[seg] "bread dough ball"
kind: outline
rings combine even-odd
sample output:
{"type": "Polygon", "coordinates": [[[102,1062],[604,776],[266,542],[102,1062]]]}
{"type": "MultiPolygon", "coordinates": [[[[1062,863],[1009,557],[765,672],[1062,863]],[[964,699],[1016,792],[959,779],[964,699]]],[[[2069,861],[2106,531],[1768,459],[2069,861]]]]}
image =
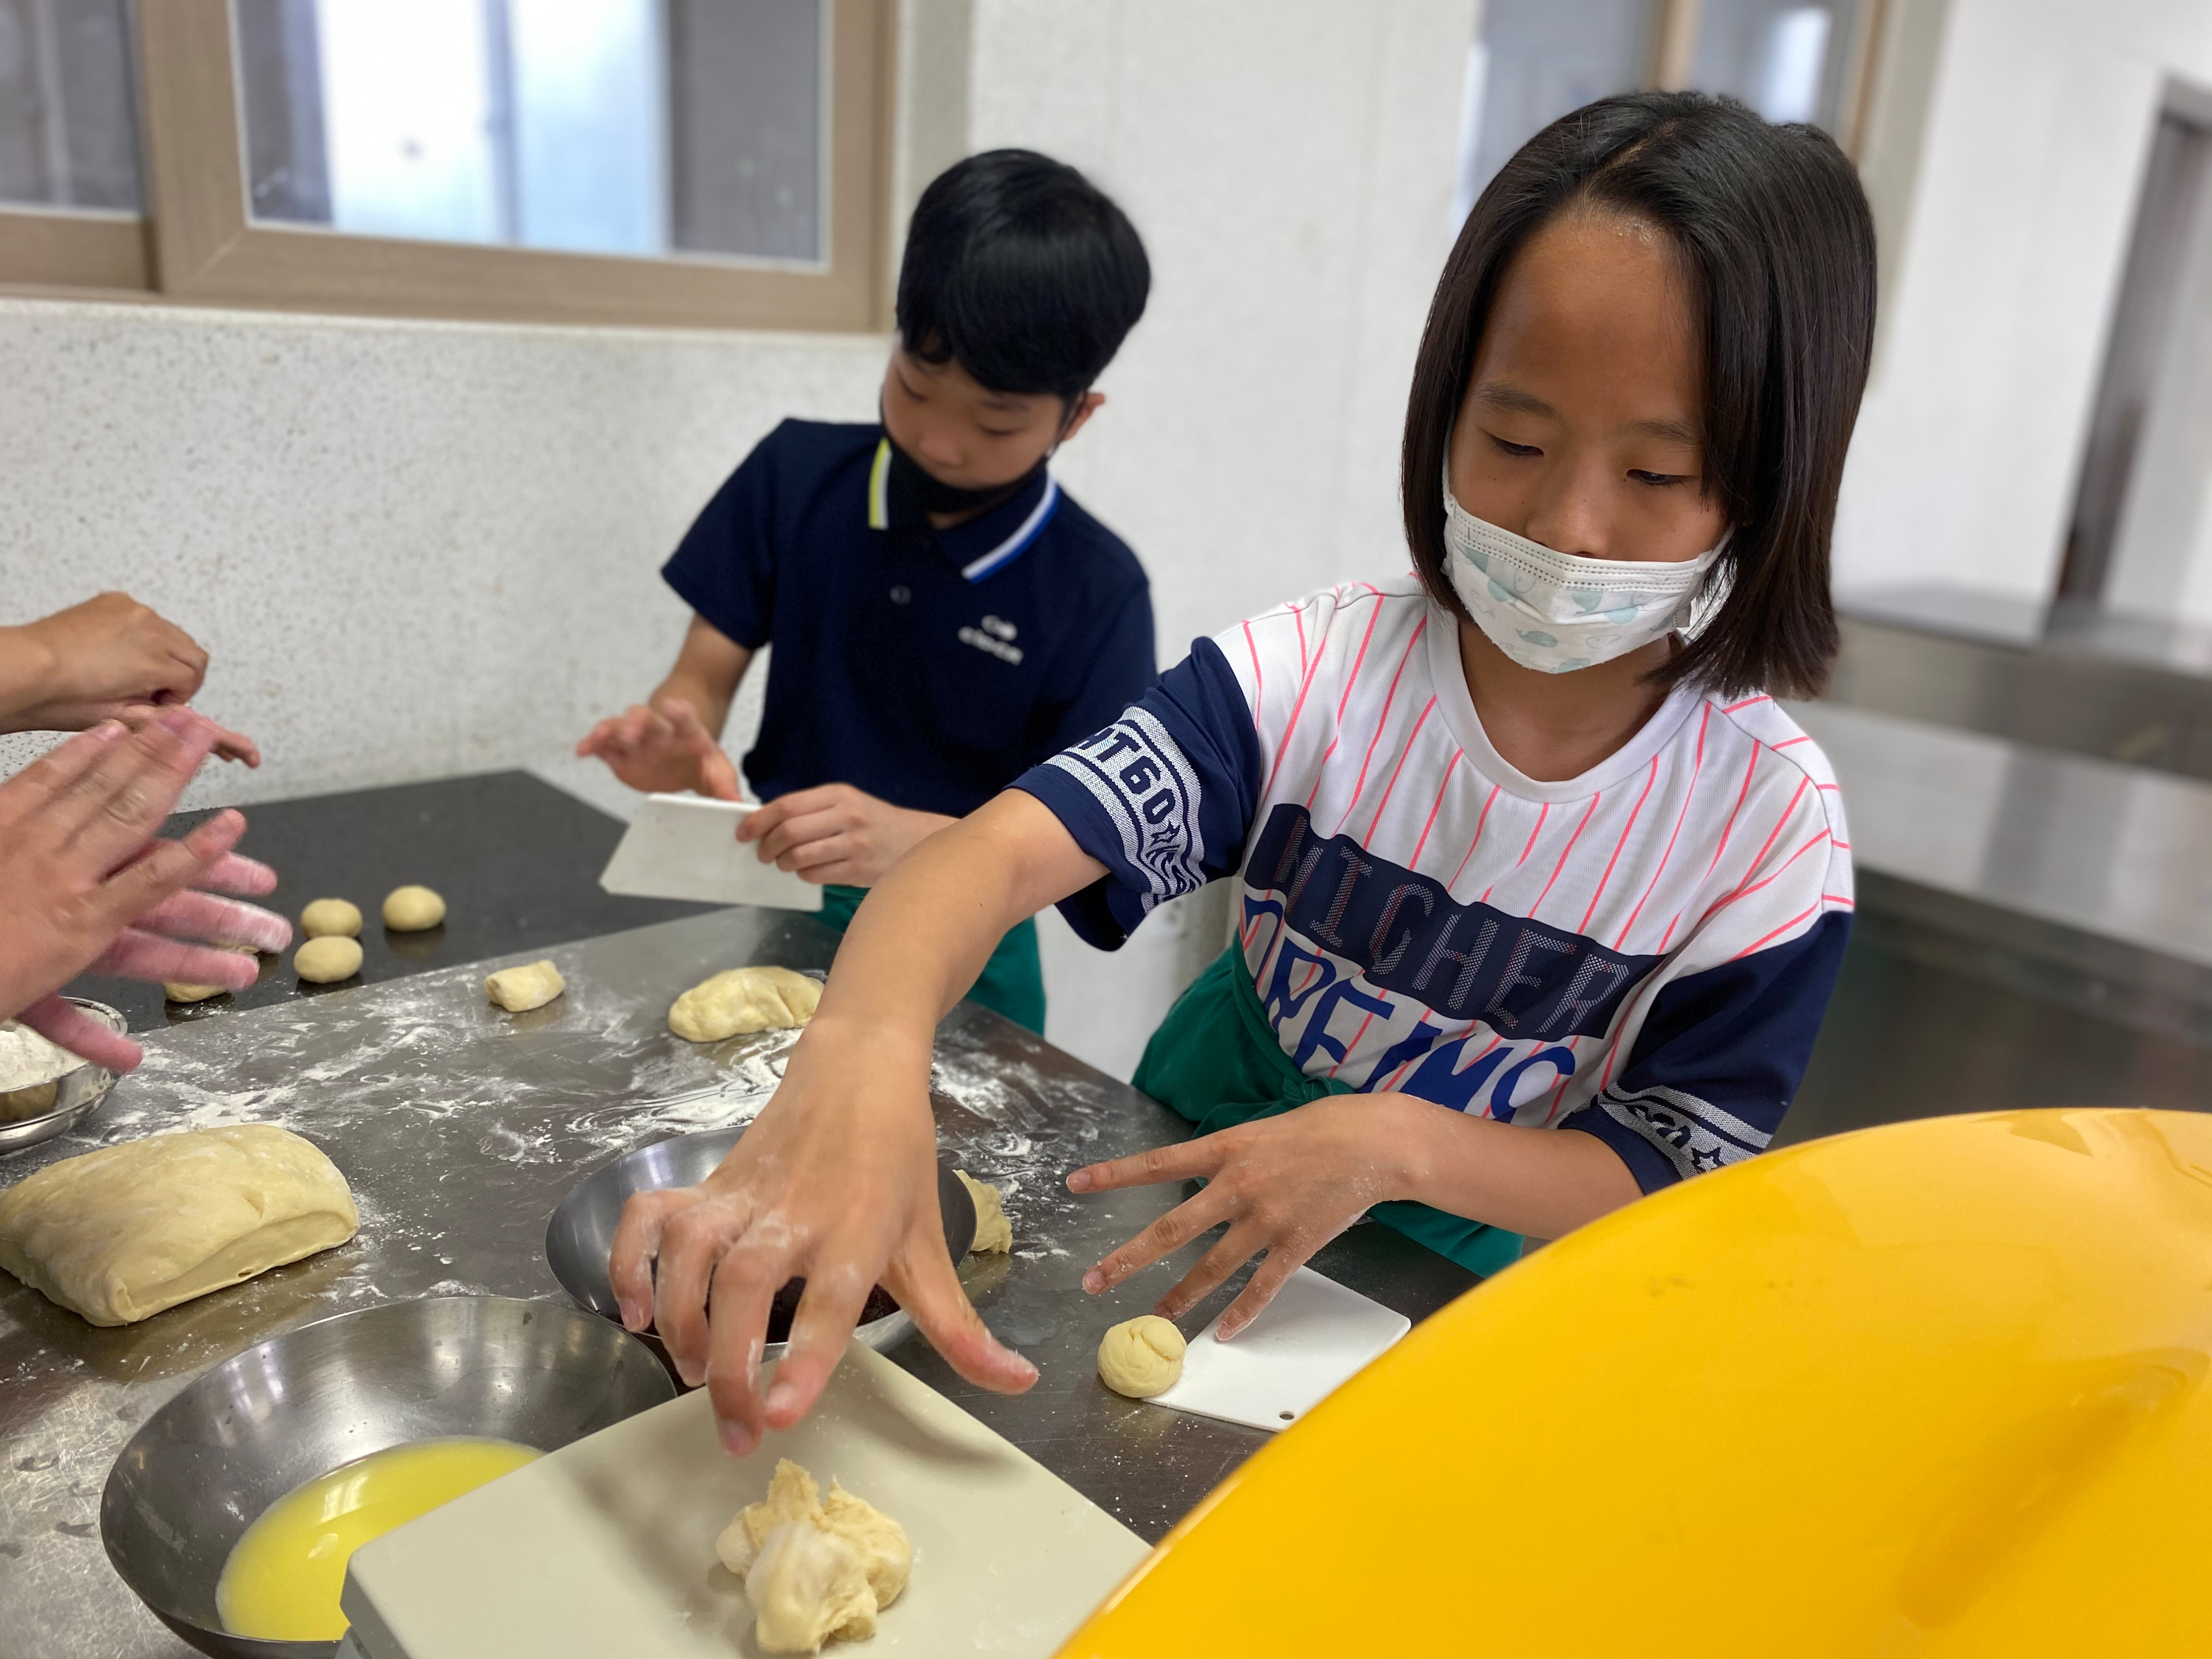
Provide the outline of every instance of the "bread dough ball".
{"type": "Polygon", "coordinates": [[[1169,1320],[1155,1316],[1145,1316],[1113,1326],[1103,1336],[1097,1354],[1097,1370],[1102,1380],[1113,1390],[1132,1398],[1146,1399],[1165,1392],[1180,1379],[1187,1344],[1179,1329],[1169,1320]]]}
{"type": "Polygon", "coordinates": [[[831,1638],[858,1639],[873,1635],[877,1615],[902,1593],[913,1567],[913,1545],[901,1525],[833,1481],[825,1502],[809,1472],[787,1459],[779,1462],[764,1499],[739,1511],[716,1541],[716,1553],[728,1570],[742,1576],[756,1618],[755,1642],[765,1652],[813,1652],[831,1638]]]}
{"type": "Polygon", "coordinates": [[[52,1110],[59,1097],[60,1080],[88,1063],[27,1027],[11,1021],[0,1023],[0,1123],[25,1121],[52,1110]]]}
{"type": "Polygon", "coordinates": [[[384,900],[381,914],[385,927],[395,932],[413,932],[427,930],[442,923],[447,912],[445,900],[433,890],[419,885],[406,885],[393,890],[384,900]]]}
{"type": "Polygon", "coordinates": [[[312,902],[304,908],[301,915],[301,930],[307,938],[332,937],[357,937],[362,931],[363,918],[357,906],[343,898],[324,898],[312,902]]]}
{"type": "Polygon", "coordinates": [[[323,1153],[306,1139],[273,1125],[249,1125],[160,1135],[83,1154],[37,1170],[0,1195],[0,1267],[97,1326],[123,1325],[342,1243],[357,1231],[358,1215],[345,1180],[323,1153]]]}
{"type": "Polygon", "coordinates": [[[363,959],[362,948],[356,939],[341,936],[329,936],[309,939],[295,953],[293,963],[301,980],[319,984],[345,980],[358,972],[363,959]]]}
{"type": "Polygon", "coordinates": [[[975,1208],[976,1224],[971,1251],[979,1254],[1010,1252],[1012,1235],[1010,1220],[1006,1215],[1000,1190],[994,1186],[979,1181],[963,1170],[954,1171],[968,1191],[975,1208]]]}
{"type": "MultiPolygon", "coordinates": [[[[170,982],[163,986],[166,1000],[171,1003],[187,1004],[206,1000],[216,996],[229,994],[231,988],[170,982]]],[[[228,944],[218,947],[250,956],[258,956],[256,948],[248,945],[228,944]]]]}
{"type": "Polygon", "coordinates": [[[757,965],[719,973],[678,997],[669,1013],[669,1027],[675,1034],[694,1042],[708,1042],[765,1030],[804,1026],[816,1010],[823,988],[819,981],[786,968],[757,965]]]}
{"type": "Polygon", "coordinates": [[[551,959],[542,959],[531,964],[499,970],[486,977],[486,992],[493,1002],[510,1012],[525,1012],[543,1006],[565,993],[565,981],[551,959]]]}

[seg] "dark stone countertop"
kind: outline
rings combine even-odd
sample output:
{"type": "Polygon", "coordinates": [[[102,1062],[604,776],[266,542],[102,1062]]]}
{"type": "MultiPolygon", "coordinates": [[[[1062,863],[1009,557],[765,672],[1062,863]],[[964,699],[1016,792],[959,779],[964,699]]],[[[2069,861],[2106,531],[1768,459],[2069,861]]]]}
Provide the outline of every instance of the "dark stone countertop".
{"type": "MultiPolygon", "coordinates": [[[[292,970],[290,957],[263,956],[259,980],[252,988],[194,1005],[167,1005],[159,987],[103,975],[84,975],[67,992],[120,1008],[133,1031],[143,1031],[462,963],[502,957],[692,915],[718,907],[613,896],[600,890],[597,878],[623,832],[621,822],[524,771],[507,771],[264,803],[243,808],[250,826],[239,850],[275,867],[280,879],[276,893],[256,902],[285,915],[297,929],[301,909],[318,897],[345,897],[362,910],[363,966],[356,977],[330,987],[303,985],[292,970]],[[380,906],[392,889],[411,883],[429,886],[447,900],[447,917],[440,927],[418,933],[388,933],[380,921],[380,906]]],[[[162,833],[175,836],[210,814],[175,815],[162,833]]]]}

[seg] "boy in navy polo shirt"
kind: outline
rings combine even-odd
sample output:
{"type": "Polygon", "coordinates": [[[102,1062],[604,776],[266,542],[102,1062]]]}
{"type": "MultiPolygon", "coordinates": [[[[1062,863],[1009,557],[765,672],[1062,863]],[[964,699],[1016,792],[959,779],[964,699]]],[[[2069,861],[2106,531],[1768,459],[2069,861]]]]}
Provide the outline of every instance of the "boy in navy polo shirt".
{"type": "MultiPolygon", "coordinates": [[[[1091,387],[1145,308],[1150,271],[1140,240],[1121,210],[1073,169],[1029,151],[996,150],[963,161],[931,184],[915,210],[898,283],[896,337],[881,393],[881,422],[854,425],[787,420],[751,453],[703,511],[662,573],[696,612],[675,667],[647,703],[599,723],[579,745],[635,788],[738,799],[738,781],[717,738],[754,653],[775,646],[761,732],[744,765],[764,805],[738,832],[767,860],[828,885],[823,919],[842,928],[870,885],[915,842],[982,804],[1029,768],[1109,724],[1156,678],[1149,587],[1128,547],[1059,489],[1048,461],[1105,400],[1091,387]]],[[[1033,921],[1002,939],[970,996],[1040,1032],[1045,1005],[1033,921]]]]}

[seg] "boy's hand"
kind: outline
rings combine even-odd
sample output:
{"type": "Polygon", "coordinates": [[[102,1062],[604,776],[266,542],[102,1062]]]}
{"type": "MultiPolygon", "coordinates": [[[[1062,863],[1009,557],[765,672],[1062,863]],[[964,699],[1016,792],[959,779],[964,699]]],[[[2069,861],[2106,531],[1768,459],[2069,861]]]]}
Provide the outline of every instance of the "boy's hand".
{"type": "Polygon", "coordinates": [[[899,808],[848,785],[833,784],[784,794],[744,817],[735,833],[739,842],[760,842],[759,858],[816,883],[872,887],[915,845],[957,820],[949,817],[899,808]]]}
{"type": "Polygon", "coordinates": [[[1067,1176],[1068,1189],[1081,1194],[1204,1177],[1206,1187],[1085,1273],[1084,1290],[1101,1293],[1225,1221],[1228,1231],[1155,1307],[1160,1316],[1178,1319],[1256,1254],[1266,1259],[1219,1322],[1224,1339],[1249,1325],[1297,1267],[1374,1205],[1406,1195],[1405,1157],[1417,1154],[1424,1126],[1406,1095],[1352,1095],[1328,1097],[1283,1114],[1138,1155],[1079,1169],[1067,1176]]]}
{"type": "Polygon", "coordinates": [[[188,635],[150,608],[118,592],[109,592],[23,626],[0,631],[0,646],[27,660],[9,680],[24,687],[23,701],[4,711],[6,730],[84,730],[104,720],[120,716],[130,705],[187,702],[199,689],[208,664],[208,653],[188,635]]]}
{"type": "Polygon", "coordinates": [[[576,756],[601,757],[623,783],[646,793],[678,793],[688,790],[714,799],[735,801],[742,798],[735,767],[687,699],[671,696],[659,698],[653,705],[634,705],[623,714],[600,721],[577,746],[576,756]]]}

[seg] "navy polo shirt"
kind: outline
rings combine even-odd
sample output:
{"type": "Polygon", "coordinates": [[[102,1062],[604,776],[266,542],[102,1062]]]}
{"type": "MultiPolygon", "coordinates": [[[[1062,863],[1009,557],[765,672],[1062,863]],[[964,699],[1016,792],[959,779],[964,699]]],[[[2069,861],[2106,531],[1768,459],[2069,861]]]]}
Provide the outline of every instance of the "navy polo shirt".
{"type": "Polygon", "coordinates": [[[662,574],[699,616],[743,647],[775,647],[759,739],[743,764],[760,798],[839,781],[905,808],[963,817],[1034,765],[1109,724],[1157,678],[1148,581],[1132,551],[1042,472],[1012,498],[950,530],[937,530],[892,480],[882,427],[787,420],[756,447],[702,511],[662,574]]]}

